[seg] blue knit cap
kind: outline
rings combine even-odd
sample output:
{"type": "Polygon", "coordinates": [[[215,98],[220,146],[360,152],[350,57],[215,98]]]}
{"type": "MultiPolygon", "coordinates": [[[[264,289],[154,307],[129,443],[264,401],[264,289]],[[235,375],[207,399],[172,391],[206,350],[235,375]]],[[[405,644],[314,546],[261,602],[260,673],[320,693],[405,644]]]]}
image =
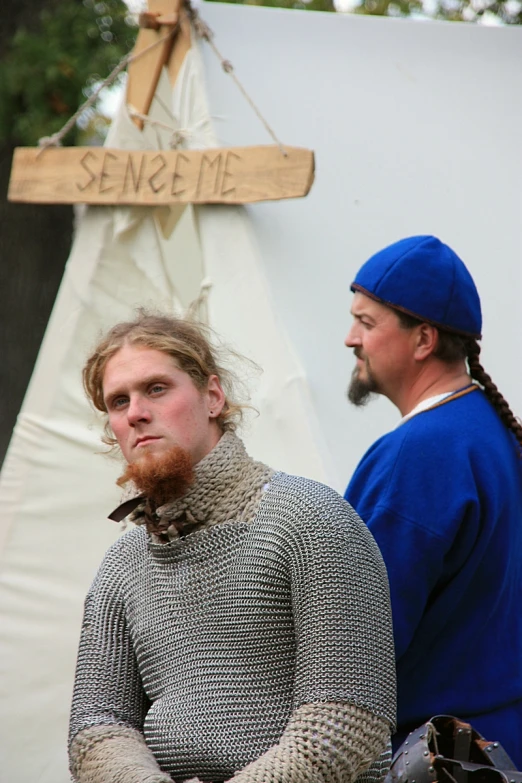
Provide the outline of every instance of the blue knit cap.
{"type": "Polygon", "coordinates": [[[480,300],[473,279],[462,261],[451,248],[431,235],[405,238],[385,248],[371,257],[360,269],[351,287],[352,291],[358,291],[391,307],[447,330],[480,339],[482,323],[480,300]]]}

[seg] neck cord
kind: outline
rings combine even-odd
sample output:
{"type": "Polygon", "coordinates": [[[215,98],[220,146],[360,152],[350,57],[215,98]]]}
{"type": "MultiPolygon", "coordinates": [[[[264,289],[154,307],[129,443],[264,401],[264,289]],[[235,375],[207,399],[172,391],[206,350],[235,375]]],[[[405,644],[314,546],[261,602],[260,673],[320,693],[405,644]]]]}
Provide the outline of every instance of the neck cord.
{"type": "Polygon", "coordinates": [[[472,382],[454,392],[450,393],[447,397],[435,403],[429,407],[419,412],[422,413],[431,410],[463,396],[474,391],[479,390],[480,387],[476,384],[472,382]]]}

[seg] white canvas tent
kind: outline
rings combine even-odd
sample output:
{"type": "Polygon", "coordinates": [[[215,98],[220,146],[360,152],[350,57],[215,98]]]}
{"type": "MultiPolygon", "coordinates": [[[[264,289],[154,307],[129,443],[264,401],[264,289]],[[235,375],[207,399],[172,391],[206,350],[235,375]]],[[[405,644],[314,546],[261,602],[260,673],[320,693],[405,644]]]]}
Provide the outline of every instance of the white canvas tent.
{"type": "MultiPolygon", "coordinates": [[[[100,330],[143,304],[182,309],[206,291],[209,321],[224,339],[264,367],[264,375],[252,378],[253,401],[262,414],[251,422],[245,436],[250,452],[278,467],[312,476],[342,490],[362,451],[397,418],[391,406],[382,400],[363,412],[351,410],[343,397],[353,361],[342,342],[349,323],[349,284],[359,264],[380,246],[411,233],[436,233],[464,257],[482,293],[485,325],[484,363],[516,411],[522,411],[521,356],[520,185],[519,127],[521,123],[522,31],[266,9],[208,3],[201,10],[223,52],[284,142],[316,150],[316,183],[307,199],[242,207],[209,206],[186,210],[181,216],[138,209],[90,208],[79,222],[71,257],[0,479],[3,512],[0,533],[0,780],[12,783],[66,783],[65,738],[83,596],[107,545],[121,532],[104,517],[119,498],[114,483],[120,465],[100,455],[98,422],[83,398],[79,378],[81,363],[100,330]],[[168,237],[160,231],[175,217],[180,218],[168,237]]],[[[191,146],[269,142],[251,109],[204,45],[185,64],[173,94],[164,76],[151,115],[189,130],[191,146]]],[[[111,130],[111,142],[130,146],[167,144],[166,134],[150,127],[141,137],[122,110],[111,130]]]]}

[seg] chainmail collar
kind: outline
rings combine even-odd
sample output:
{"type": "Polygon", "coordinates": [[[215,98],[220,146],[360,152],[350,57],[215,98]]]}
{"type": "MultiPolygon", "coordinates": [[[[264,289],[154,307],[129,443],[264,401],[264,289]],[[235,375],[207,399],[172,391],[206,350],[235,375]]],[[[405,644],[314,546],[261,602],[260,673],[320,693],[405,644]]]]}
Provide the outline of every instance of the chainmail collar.
{"type": "Polygon", "coordinates": [[[149,501],[141,496],[132,501],[127,499],[110,517],[118,519],[118,512],[130,505],[133,509],[127,518],[138,525],[146,525],[154,543],[165,543],[205,527],[209,527],[230,520],[246,522],[252,520],[265,488],[275,471],[263,463],[254,461],[247,453],[243,442],[233,432],[225,432],[214,449],[194,467],[195,479],[188,491],[181,497],[157,509],[151,509],[149,501]]]}

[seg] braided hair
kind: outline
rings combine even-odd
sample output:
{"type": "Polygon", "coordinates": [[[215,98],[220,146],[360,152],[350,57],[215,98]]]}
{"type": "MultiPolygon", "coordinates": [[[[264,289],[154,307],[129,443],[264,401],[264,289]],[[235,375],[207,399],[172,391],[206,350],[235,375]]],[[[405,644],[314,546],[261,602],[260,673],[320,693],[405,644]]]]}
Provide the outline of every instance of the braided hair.
{"type": "Polygon", "coordinates": [[[522,424],[519,418],[515,416],[507,402],[489,375],[482,366],[479,358],[481,347],[475,339],[467,339],[467,360],[471,377],[481,385],[486,396],[507,428],[513,432],[518,442],[522,446],[522,424]]]}
{"type": "MultiPolygon", "coordinates": [[[[512,431],[520,447],[520,453],[522,457],[522,423],[514,414],[509,405],[487,372],[483,368],[479,359],[481,348],[476,339],[438,328],[439,339],[437,347],[433,355],[441,360],[449,363],[461,360],[467,360],[470,377],[480,385],[485,395],[506,427],[512,431]]],[[[400,311],[396,311],[401,328],[410,329],[423,323],[421,320],[400,311]]]]}

